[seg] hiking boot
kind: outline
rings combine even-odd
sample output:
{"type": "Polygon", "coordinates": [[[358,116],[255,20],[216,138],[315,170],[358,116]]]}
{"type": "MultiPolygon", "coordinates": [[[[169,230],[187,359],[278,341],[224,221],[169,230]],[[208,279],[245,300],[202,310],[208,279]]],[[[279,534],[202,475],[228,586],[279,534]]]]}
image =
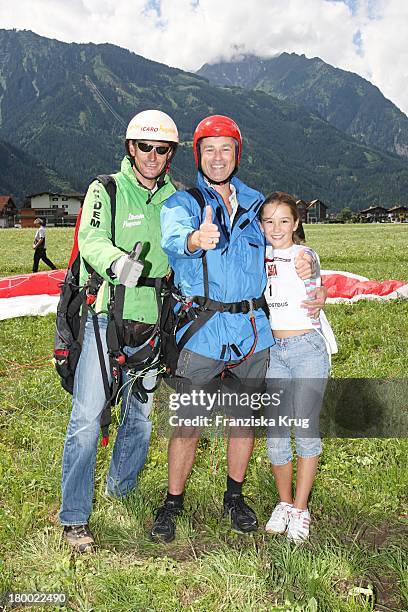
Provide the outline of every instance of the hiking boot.
{"type": "Polygon", "coordinates": [[[301,510],[303,509],[292,508],[289,520],[287,531],[287,536],[290,541],[297,543],[301,543],[309,538],[309,528],[311,520],[309,512],[307,509],[301,510]]]}
{"type": "Polygon", "coordinates": [[[74,548],[75,551],[80,553],[91,552],[95,551],[95,542],[92,534],[89,528],[88,524],[83,524],[79,525],[69,525],[64,526],[64,536],[69,545],[74,548]]]}
{"type": "Polygon", "coordinates": [[[151,540],[155,542],[163,542],[168,543],[174,540],[176,527],[174,518],[182,513],[182,508],[174,503],[174,501],[166,500],[165,504],[157,509],[154,522],[150,534],[151,540]]]}
{"type": "Polygon", "coordinates": [[[286,530],[289,522],[290,514],[293,505],[285,502],[279,502],[276,506],[272,513],[272,514],[265,527],[266,532],[270,533],[279,534],[283,534],[286,530]]]}
{"type": "Polygon", "coordinates": [[[255,512],[246,504],[242,494],[233,494],[228,496],[224,492],[224,517],[230,515],[233,530],[239,533],[249,533],[258,529],[258,521],[255,512]]]}

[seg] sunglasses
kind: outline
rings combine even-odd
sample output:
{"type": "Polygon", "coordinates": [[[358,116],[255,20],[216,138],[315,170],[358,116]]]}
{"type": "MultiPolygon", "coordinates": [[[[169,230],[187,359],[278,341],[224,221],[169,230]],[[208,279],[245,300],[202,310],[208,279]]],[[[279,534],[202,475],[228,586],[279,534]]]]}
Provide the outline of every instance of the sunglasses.
{"type": "Polygon", "coordinates": [[[149,153],[154,149],[158,155],[164,155],[168,153],[168,152],[171,148],[170,146],[162,145],[156,146],[158,145],[153,145],[142,142],[137,142],[136,144],[139,150],[143,152],[144,153],[149,153]]]}

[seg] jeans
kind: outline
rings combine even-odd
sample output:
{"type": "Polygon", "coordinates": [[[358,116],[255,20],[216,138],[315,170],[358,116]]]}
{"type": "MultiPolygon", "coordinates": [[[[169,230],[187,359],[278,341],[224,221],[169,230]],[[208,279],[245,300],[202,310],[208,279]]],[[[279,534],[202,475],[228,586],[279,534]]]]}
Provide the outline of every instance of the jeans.
{"type": "MultiPolygon", "coordinates": [[[[278,386],[284,388],[287,398],[283,406],[279,407],[274,415],[275,420],[279,420],[279,413],[287,415],[299,421],[306,419],[315,425],[307,437],[299,425],[294,428],[297,455],[305,458],[318,456],[322,450],[321,438],[316,436],[318,432],[318,421],[330,367],[329,357],[323,337],[315,330],[308,333],[282,339],[275,338],[276,344],[270,348],[270,359],[266,377],[270,386],[275,378],[279,380],[278,386]]],[[[267,447],[268,457],[273,465],[284,465],[293,459],[290,436],[292,428],[284,426],[277,429],[267,434],[267,447]]]]}
{"type": "MultiPolygon", "coordinates": [[[[87,524],[92,509],[96,455],[100,429],[100,416],[105,403],[105,395],[91,316],[86,321],[82,350],[75,375],[72,410],[65,441],[62,465],[62,503],[60,513],[60,523],[65,525],[87,524]]],[[[136,486],[138,474],[145,464],[149,446],[152,425],[149,419],[154,395],[150,393],[148,402],[144,405],[131,393],[127,375],[122,371],[123,398],[121,408],[121,418],[108,472],[106,491],[108,495],[119,497],[124,496],[136,486]]],[[[110,381],[110,375],[106,341],[107,317],[98,316],[99,326],[105,354],[105,362],[110,381]]],[[[142,382],[146,388],[153,388],[156,380],[156,372],[149,371],[142,382]]],[[[138,349],[125,347],[124,351],[128,356],[138,349]]]]}

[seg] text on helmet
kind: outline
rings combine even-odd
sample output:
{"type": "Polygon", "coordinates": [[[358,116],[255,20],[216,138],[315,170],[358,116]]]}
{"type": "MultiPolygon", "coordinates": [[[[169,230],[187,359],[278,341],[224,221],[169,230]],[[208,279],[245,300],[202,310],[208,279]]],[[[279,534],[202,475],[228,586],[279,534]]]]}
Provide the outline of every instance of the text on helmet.
{"type": "Polygon", "coordinates": [[[138,124],[133,124],[129,126],[129,130],[133,130],[133,129],[142,131],[143,132],[153,132],[155,133],[160,131],[165,133],[176,134],[176,132],[174,128],[160,125],[159,127],[155,126],[151,126],[138,124]]]}

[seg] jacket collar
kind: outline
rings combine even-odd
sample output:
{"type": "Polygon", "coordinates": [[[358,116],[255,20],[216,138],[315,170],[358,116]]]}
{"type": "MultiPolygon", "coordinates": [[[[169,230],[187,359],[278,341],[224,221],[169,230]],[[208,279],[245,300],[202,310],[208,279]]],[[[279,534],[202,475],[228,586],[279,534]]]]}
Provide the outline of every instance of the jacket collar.
{"type": "MultiPolygon", "coordinates": [[[[230,182],[236,188],[236,195],[240,208],[250,209],[257,201],[261,202],[264,199],[261,193],[249,187],[234,175],[230,182]]],[[[197,184],[203,191],[208,190],[214,194],[219,195],[207,182],[204,178],[203,174],[198,170],[197,184]]]]}

